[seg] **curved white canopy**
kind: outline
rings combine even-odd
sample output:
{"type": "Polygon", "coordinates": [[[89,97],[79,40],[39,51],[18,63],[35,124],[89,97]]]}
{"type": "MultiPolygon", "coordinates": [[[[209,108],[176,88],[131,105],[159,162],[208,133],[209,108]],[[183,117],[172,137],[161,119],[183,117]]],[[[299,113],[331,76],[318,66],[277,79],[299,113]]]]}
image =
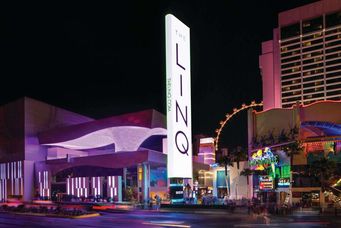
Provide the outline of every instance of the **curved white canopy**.
{"type": "Polygon", "coordinates": [[[167,135],[167,130],[163,128],[150,128],[131,126],[121,126],[117,127],[112,127],[95,131],[89,134],[87,134],[78,138],[62,142],[47,144],[42,144],[49,146],[58,146],[70,149],[80,150],[91,149],[102,147],[112,144],[115,144],[115,151],[136,151],[145,140],[154,135],[167,135]]]}

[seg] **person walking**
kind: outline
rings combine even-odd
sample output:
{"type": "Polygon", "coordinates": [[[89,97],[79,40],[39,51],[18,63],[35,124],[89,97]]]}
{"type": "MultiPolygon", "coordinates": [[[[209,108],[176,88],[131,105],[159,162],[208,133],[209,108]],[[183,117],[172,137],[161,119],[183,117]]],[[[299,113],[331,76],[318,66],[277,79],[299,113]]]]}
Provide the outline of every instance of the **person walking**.
{"type": "Polygon", "coordinates": [[[263,216],[265,224],[269,225],[270,223],[270,219],[267,208],[265,207],[263,210],[263,216]]]}
{"type": "Polygon", "coordinates": [[[247,204],[248,211],[248,215],[250,215],[251,211],[251,204],[250,199],[247,204]]]}
{"type": "Polygon", "coordinates": [[[223,205],[226,205],[227,207],[228,203],[228,197],[226,194],[223,199],[223,205]]]}
{"type": "Polygon", "coordinates": [[[161,201],[161,197],[160,196],[156,194],[155,196],[156,204],[156,209],[159,210],[160,209],[161,201]]]}

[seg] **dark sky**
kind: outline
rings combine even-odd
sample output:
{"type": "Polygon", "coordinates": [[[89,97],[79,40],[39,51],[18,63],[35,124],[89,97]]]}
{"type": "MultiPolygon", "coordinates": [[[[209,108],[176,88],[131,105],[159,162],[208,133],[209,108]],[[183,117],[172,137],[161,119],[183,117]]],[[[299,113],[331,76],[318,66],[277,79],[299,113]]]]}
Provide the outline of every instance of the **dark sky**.
{"type": "MultiPolygon", "coordinates": [[[[70,4],[39,3],[41,4],[18,3],[0,6],[1,24],[1,76],[0,105],[23,96],[27,96],[86,115],[96,118],[101,118],[123,113],[153,108],[165,113],[165,75],[164,16],[168,13],[172,13],[191,28],[192,98],[192,117],[194,134],[202,133],[213,136],[220,120],[235,107],[253,100],[261,101],[261,78],[258,67],[258,56],[260,52],[261,42],[272,38],[272,30],[277,24],[277,14],[282,11],[313,2],[313,0],[283,0],[271,1],[267,0],[249,1],[230,0],[220,1],[211,0],[179,1],[113,1],[109,4],[102,4],[97,1],[87,4],[82,2],[70,4]]],[[[227,144],[242,144],[246,142],[246,115],[242,114],[230,123],[222,135],[227,144]]]]}

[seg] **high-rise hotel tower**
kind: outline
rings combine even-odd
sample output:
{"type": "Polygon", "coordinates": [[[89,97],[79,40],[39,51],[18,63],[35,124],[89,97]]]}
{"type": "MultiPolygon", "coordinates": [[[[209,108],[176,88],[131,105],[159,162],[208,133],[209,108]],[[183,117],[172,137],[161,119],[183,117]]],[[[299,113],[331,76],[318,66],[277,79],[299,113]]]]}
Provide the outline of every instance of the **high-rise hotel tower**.
{"type": "Polygon", "coordinates": [[[341,0],[323,0],[317,2],[283,12],[279,13],[278,18],[278,28],[274,29],[273,34],[273,40],[267,41],[262,43],[262,53],[259,58],[259,64],[262,76],[263,84],[263,93],[264,109],[284,107],[283,108],[289,107],[298,102],[305,104],[309,104],[315,101],[324,100],[337,100],[341,99],[341,0]]]}

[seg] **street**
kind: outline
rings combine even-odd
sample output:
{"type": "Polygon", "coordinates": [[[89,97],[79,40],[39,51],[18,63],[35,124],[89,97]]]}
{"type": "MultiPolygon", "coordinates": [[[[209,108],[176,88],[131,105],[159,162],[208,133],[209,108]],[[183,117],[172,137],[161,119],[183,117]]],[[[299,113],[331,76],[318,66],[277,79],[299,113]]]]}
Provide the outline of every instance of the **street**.
{"type": "Polygon", "coordinates": [[[2,213],[0,215],[0,227],[88,227],[174,227],[263,227],[267,226],[274,227],[341,227],[341,217],[336,218],[332,216],[323,216],[304,214],[297,214],[290,216],[269,216],[268,219],[263,216],[253,216],[242,213],[231,213],[219,210],[215,211],[209,210],[197,211],[182,213],[178,212],[152,211],[133,211],[127,212],[101,213],[103,216],[83,219],[69,219],[34,216],[25,216],[2,213]]]}

